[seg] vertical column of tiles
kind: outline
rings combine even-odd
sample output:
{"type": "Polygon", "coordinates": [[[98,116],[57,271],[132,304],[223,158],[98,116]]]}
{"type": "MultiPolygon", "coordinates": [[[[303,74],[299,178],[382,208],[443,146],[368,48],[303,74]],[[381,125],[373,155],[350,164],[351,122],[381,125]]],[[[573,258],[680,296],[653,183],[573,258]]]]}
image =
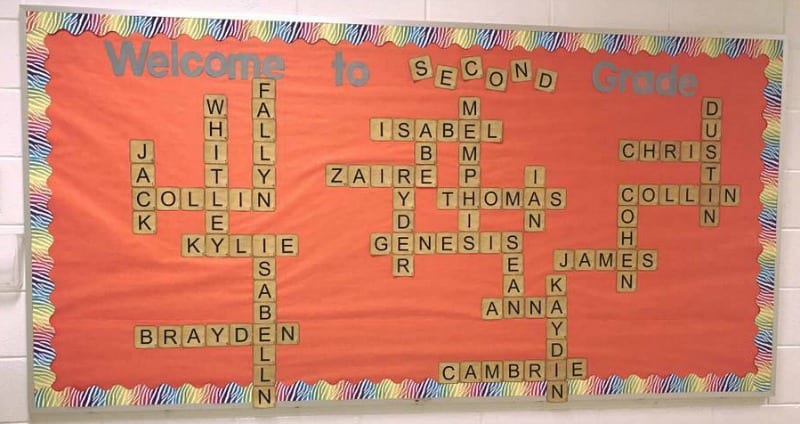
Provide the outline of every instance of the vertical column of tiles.
{"type": "Polygon", "coordinates": [[[205,254],[209,256],[228,256],[230,241],[229,232],[228,193],[228,175],[227,152],[228,128],[228,105],[226,96],[217,94],[205,94],[203,100],[204,170],[204,188],[206,200],[205,217],[205,231],[206,235],[205,254]]]}
{"type": "Polygon", "coordinates": [[[154,156],[154,142],[150,140],[135,140],[130,140],[131,183],[132,189],[132,230],[134,234],[155,234],[157,229],[156,222],[157,191],[156,189],[154,156]]]}
{"type": "Polygon", "coordinates": [[[552,274],[545,277],[546,312],[546,337],[545,376],[547,384],[546,397],[547,402],[566,402],[568,397],[567,368],[567,276],[563,274],[552,274]]]}
{"type": "Polygon", "coordinates": [[[617,272],[616,285],[617,292],[634,292],[637,286],[636,258],[638,215],[640,192],[640,187],[636,185],[619,185],[618,190],[617,239],[617,247],[616,268],[617,272]]]}
{"type": "Polygon", "coordinates": [[[720,218],[719,208],[720,202],[720,188],[721,168],[720,163],[722,128],[722,100],[718,98],[702,98],[702,118],[700,178],[700,211],[699,222],[702,227],[714,227],[719,226],[720,218]]]}
{"type": "MultiPolygon", "coordinates": [[[[278,243],[274,234],[252,235],[251,244],[254,294],[253,301],[253,382],[252,403],[255,408],[271,408],[277,404],[277,393],[275,389],[277,379],[276,360],[277,320],[277,265],[276,256],[278,243]]],[[[277,132],[276,117],[276,81],[269,79],[254,79],[252,83],[252,142],[253,147],[252,164],[252,191],[250,195],[250,209],[257,211],[271,211],[275,209],[275,189],[276,139],[277,132]]]]}
{"type": "Polygon", "coordinates": [[[252,211],[274,211],[276,207],[276,191],[277,131],[277,81],[270,79],[254,79],[252,89],[252,123],[253,157],[251,207],[252,211]]]}

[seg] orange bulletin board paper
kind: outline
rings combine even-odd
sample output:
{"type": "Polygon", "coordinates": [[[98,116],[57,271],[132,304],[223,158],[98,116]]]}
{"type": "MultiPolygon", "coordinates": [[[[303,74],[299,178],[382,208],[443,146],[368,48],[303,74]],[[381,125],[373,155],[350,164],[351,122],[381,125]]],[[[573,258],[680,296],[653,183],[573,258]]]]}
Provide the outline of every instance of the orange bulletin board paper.
{"type": "Polygon", "coordinates": [[[574,396],[733,392],[763,394],[771,390],[775,234],[782,44],[776,40],[568,33],[521,30],[226,20],[28,11],[26,27],[34,346],[34,403],[37,408],[244,403],[259,408],[295,401],[520,396],[560,403],[574,396]]]}

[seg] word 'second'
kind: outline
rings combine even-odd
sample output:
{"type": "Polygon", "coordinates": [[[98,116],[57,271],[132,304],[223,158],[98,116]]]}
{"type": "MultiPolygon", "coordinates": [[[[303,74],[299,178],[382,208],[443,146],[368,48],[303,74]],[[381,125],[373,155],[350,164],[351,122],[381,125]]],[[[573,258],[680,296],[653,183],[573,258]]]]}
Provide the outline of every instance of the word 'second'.
{"type": "Polygon", "coordinates": [[[484,67],[482,56],[461,57],[459,67],[440,65],[433,66],[430,56],[422,56],[409,59],[409,65],[412,81],[417,82],[427,79],[434,79],[434,87],[452,90],[456,89],[459,80],[465,81],[484,79],[486,90],[505,92],[509,81],[516,83],[533,81],[534,89],[550,93],[555,91],[558,73],[555,71],[542,68],[534,69],[531,59],[521,59],[511,60],[508,68],[484,67]]]}
{"type": "Polygon", "coordinates": [[[127,40],[122,42],[118,53],[110,41],[103,42],[115,77],[124,76],[128,68],[133,75],[139,77],[146,71],[152,77],[159,78],[184,75],[188,77],[197,77],[204,75],[214,78],[226,76],[230,79],[242,79],[261,78],[282,79],[285,66],[283,58],[277,55],[269,55],[262,58],[254,54],[244,53],[224,54],[220,52],[213,51],[204,56],[196,51],[179,51],[177,41],[171,41],[169,53],[160,51],[150,51],[150,41],[143,41],[138,51],[132,42],[127,40]]]}

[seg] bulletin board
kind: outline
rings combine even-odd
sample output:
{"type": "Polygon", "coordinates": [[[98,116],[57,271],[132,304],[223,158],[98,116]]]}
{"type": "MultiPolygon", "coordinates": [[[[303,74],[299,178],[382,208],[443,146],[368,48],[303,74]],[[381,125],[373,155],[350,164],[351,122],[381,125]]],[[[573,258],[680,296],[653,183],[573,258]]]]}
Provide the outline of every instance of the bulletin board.
{"type": "Polygon", "coordinates": [[[31,252],[33,403],[36,408],[146,407],[196,405],[239,405],[258,409],[320,401],[498,398],[561,403],[579,399],[677,395],[769,394],[772,388],[775,262],[783,42],[773,39],[622,34],[438,25],[365,24],[167,17],[29,9],[24,20],[31,252]]]}

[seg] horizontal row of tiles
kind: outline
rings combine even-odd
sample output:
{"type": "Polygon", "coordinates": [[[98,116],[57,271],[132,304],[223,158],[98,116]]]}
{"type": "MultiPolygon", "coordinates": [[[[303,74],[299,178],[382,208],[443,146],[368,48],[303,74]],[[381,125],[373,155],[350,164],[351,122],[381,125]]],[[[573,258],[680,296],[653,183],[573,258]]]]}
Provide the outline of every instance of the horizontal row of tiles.
{"type": "MultiPolygon", "coordinates": [[[[24,196],[23,185],[23,166],[21,158],[11,157],[0,157],[0,218],[0,225],[18,225],[23,223],[24,196]]],[[[788,171],[782,173],[780,177],[780,189],[779,204],[780,218],[779,227],[785,235],[782,250],[795,251],[800,247],[800,241],[795,230],[800,230],[800,171],[788,171]]],[[[786,264],[794,271],[800,272],[800,265],[786,264]]],[[[790,272],[790,276],[796,274],[790,272]]]]}
{"type": "MultiPolygon", "coordinates": [[[[25,294],[21,292],[13,292],[9,293],[0,293],[0,358],[9,357],[24,357],[27,353],[27,320],[25,304],[25,294]]],[[[800,347],[800,289],[784,289],[779,291],[777,301],[778,305],[777,342],[780,347],[800,347]]],[[[796,366],[800,367],[800,361],[796,366]]]]}
{"type": "MultiPolygon", "coordinates": [[[[404,403],[400,407],[383,404],[356,408],[343,405],[335,410],[326,410],[329,415],[315,415],[314,409],[280,412],[287,415],[268,422],[296,423],[317,422],[366,423],[494,423],[534,421],[538,423],[576,423],[612,421],[617,424],[626,423],[685,423],[694,422],[727,424],[738,423],[796,423],[800,418],[800,385],[796,384],[800,376],[800,348],[778,348],[775,394],[765,404],[757,400],[729,400],[672,402],[668,401],[612,402],[577,404],[571,410],[523,411],[531,407],[520,403],[512,406],[482,406],[478,403],[462,404],[448,408],[448,404],[420,405],[404,403]]],[[[190,423],[257,423],[265,418],[246,417],[232,418],[231,415],[250,415],[247,411],[212,412],[155,412],[138,415],[99,413],[77,416],[65,414],[42,417],[45,421],[69,423],[86,422],[145,423],[149,422],[190,423]]],[[[0,423],[27,421],[29,417],[27,407],[27,362],[25,358],[0,358],[0,376],[4,377],[0,389],[0,423]]]]}
{"type": "MultiPolygon", "coordinates": [[[[4,134],[0,141],[0,157],[19,157],[22,153],[22,125],[21,102],[21,93],[19,89],[0,89],[0,134],[4,134]]],[[[784,113],[782,124],[782,134],[781,157],[783,170],[800,170],[800,109],[787,109],[784,113]]],[[[800,50],[797,50],[798,55],[800,59],[800,50]]]]}
{"type": "MultiPolygon", "coordinates": [[[[0,132],[3,136],[0,140],[0,157],[20,157],[22,153],[22,129],[21,96],[19,89],[0,89],[0,132]]],[[[784,113],[782,124],[781,166],[784,171],[800,170],[800,109],[787,109],[784,113]]],[[[800,49],[796,54],[800,59],[800,49]]],[[[800,66],[800,60],[797,65],[800,66]]],[[[800,83],[800,77],[797,82],[800,83]]],[[[797,105],[800,106],[800,100],[797,105]]],[[[800,68],[798,69],[800,75],[800,68]]]]}

